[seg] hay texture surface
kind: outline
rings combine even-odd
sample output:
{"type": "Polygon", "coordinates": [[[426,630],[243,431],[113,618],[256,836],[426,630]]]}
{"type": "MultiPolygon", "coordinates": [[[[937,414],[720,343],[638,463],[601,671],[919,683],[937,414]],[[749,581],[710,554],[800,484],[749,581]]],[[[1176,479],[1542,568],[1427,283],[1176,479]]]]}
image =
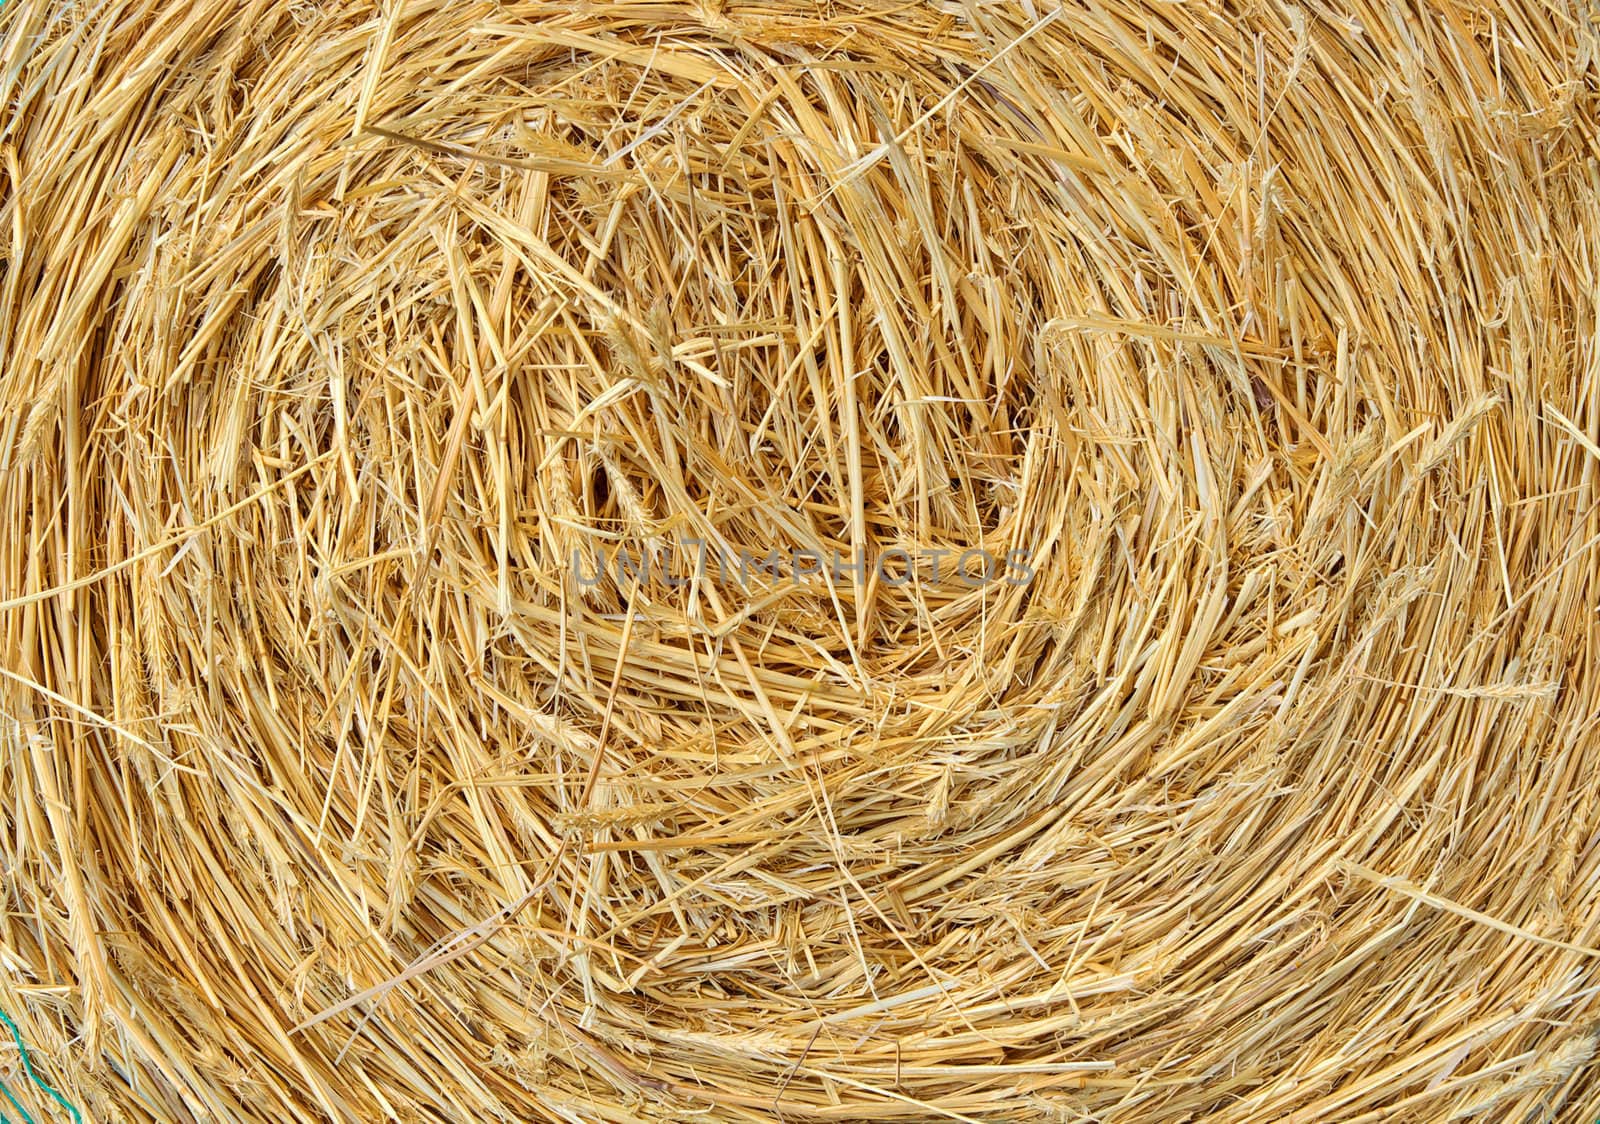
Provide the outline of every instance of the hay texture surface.
{"type": "MultiPolygon", "coordinates": [[[[1600,989],[1600,37],[1586,0],[1204,3],[496,3],[431,0],[11,0],[0,14],[0,993],[46,1078],[89,1119],[111,1121],[1399,1121],[1594,1121],[1600,989]],[[960,581],[952,557],[1025,551],[1032,580],[960,581]],[[715,557],[820,555],[823,573],[697,567],[699,542],[715,557]]],[[[0,1072],[41,1119],[56,1112],[7,1051],[0,1072]]]]}

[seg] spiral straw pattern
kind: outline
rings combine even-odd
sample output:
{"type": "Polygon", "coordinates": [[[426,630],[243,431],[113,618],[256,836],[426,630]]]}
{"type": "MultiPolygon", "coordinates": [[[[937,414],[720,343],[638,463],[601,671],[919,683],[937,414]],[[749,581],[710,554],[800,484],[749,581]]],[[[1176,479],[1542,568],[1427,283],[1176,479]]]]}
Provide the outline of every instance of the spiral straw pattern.
{"type": "Polygon", "coordinates": [[[1588,0],[560,2],[465,0],[15,0],[0,15],[0,755],[0,993],[63,1094],[100,1121],[1097,1121],[1109,1124],[1595,1120],[1600,1095],[1600,31],[1588,0]]]}

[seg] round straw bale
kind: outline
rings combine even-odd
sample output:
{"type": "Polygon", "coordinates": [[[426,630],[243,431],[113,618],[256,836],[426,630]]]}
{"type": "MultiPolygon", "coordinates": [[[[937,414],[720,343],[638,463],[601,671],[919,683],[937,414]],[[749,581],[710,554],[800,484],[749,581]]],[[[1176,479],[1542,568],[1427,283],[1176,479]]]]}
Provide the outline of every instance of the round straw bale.
{"type": "MultiPolygon", "coordinates": [[[[35,1071],[88,1121],[207,1121],[1533,1121],[1591,1124],[1600,1110],[1600,61],[1590,0],[822,2],[479,0],[12,0],[0,15],[0,1006],[17,1020],[35,1071]]],[[[41,1119],[60,1111],[7,1055],[0,1074],[41,1119]]]]}

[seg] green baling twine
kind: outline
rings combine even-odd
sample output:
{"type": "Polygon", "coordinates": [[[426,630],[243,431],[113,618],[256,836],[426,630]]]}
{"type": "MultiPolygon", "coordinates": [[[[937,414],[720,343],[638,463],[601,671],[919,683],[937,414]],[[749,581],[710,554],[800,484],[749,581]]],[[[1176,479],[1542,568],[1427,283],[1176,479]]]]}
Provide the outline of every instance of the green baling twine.
{"type": "MultiPolygon", "coordinates": [[[[70,1114],[75,1124],[82,1124],[82,1117],[78,1109],[66,1100],[52,1087],[40,1078],[33,1066],[29,1052],[15,1023],[4,1011],[0,1009],[0,1019],[10,1031],[17,1047],[27,1076],[62,1108],[70,1114]]],[[[23,1124],[37,1124],[37,1122],[17,1100],[4,1082],[0,1080],[0,1092],[20,1116],[23,1124]]],[[[0,1112],[0,1124],[9,1124],[8,1118],[0,1112]]]]}

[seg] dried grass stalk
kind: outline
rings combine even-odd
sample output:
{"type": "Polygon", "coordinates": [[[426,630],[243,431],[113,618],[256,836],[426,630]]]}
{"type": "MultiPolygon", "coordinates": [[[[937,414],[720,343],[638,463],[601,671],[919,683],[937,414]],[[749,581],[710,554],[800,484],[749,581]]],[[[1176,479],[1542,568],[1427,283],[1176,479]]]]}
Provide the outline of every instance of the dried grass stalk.
{"type": "Polygon", "coordinates": [[[1600,41],[1590,0],[947,3],[13,0],[0,15],[0,687],[1,1007],[18,1015],[41,1071],[95,1121],[550,1120],[1593,1121],[1600,1008],[1600,323],[1600,41]],[[837,553],[865,572],[678,575],[704,542],[715,557],[837,553]],[[1034,580],[963,584],[947,560],[969,550],[1028,552],[1034,580]],[[585,580],[621,550],[653,571],[585,580]]]}

